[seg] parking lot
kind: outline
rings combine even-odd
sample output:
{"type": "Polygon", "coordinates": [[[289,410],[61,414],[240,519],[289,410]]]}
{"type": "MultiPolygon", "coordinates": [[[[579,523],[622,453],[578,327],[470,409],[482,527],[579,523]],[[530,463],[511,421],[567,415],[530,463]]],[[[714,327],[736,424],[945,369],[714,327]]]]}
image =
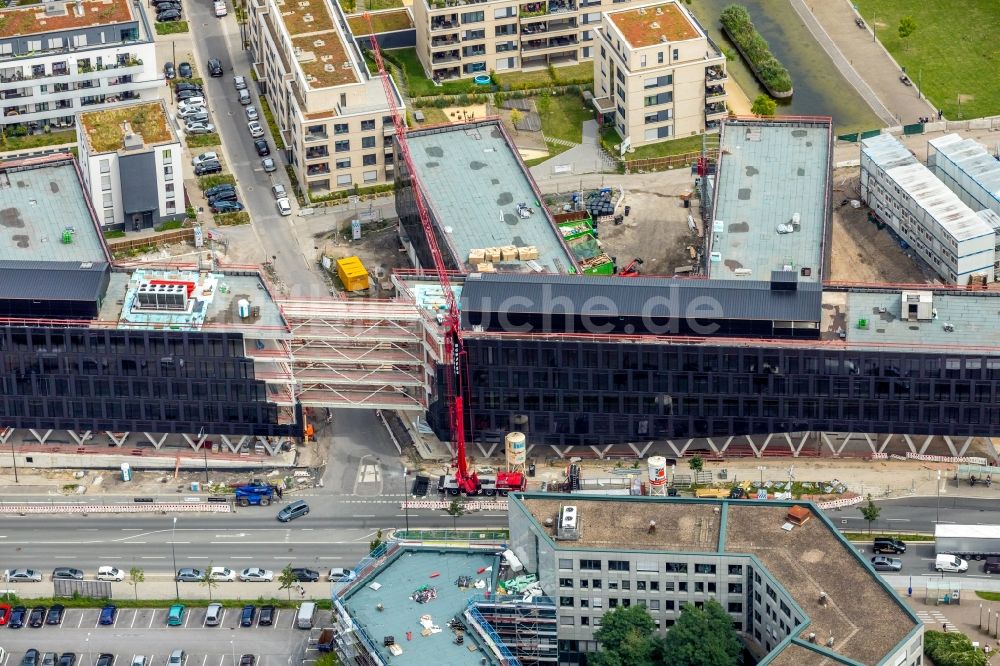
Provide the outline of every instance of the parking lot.
{"type": "MultiPolygon", "coordinates": [[[[167,627],[167,609],[119,609],[113,625],[101,626],[99,622],[100,609],[67,609],[62,625],[15,629],[0,626],[0,646],[7,652],[0,666],[19,666],[26,651],[33,648],[43,652],[77,654],[76,666],[92,666],[102,652],[115,655],[114,666],[130,666],[135,655],[147,656],[147,666],[164,666],[171,651],[180,648],[187,652],[186,666],[238,666],[242,654],[254,654],[257,666],[286,666],[304,659],[310,632],[295,628],[296,609],[281,609],[276,611],[274,625],[264,626],[240,627],[241,606],[226,606],[221,624],[216,627],[205,627],[206,608],[186,608],[183,626],[167,627]]],[[[330,622],[331,611],[317,611],[315,627],[324,626],[330,622]]]]}

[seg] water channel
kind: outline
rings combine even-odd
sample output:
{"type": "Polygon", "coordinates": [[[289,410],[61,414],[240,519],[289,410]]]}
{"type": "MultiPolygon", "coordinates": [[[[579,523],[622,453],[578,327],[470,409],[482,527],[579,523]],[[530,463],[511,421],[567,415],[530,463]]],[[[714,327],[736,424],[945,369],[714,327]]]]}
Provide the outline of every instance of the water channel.
{"type": "MultiPolygon", "coordinates": [[[[787,0],[740,0],[748,9],[757,29],[769,43],[772,52],[790,72],[795,93],[790,100],[778,100],[779,115],[832,116],[837,134],[880,127],[884,125],[864,100],[841,74],[787,0]]],[[[694,0],[692,4],[686,6],[694,14],[716,44],[735,56],[727,64],[728,75],[737,82],[752,102],[758,94],[765,92],[731,43],[723,34],[718,19],[722,11],[733,0],[694,0]]]]}

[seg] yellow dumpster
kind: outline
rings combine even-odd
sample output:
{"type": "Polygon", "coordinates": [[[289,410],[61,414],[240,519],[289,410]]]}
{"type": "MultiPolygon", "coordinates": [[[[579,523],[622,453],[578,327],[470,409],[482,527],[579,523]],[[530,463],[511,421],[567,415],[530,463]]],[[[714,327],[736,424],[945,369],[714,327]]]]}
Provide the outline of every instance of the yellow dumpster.
{"type": "Polygon", "coordinates": [[[344,286],[346,291],[356,291],[368,289],[369,285],[368,272],[358,257],[352,256],[337,260],[337,274],[344,286]]]}

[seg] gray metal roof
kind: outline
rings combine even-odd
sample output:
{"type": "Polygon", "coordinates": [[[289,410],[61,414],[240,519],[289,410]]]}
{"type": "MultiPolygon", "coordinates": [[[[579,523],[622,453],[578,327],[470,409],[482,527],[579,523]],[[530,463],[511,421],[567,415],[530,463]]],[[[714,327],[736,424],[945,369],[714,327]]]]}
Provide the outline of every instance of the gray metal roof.
{"type": "Polygon", "coordinates": [[[77,262],[23,261],[0,260],[0,299],[9,300],[43,300],[95,302],[103,296],[104,276],[109,270],[109,265],[105,262],[81,263],[77,262]]]}
{"type": "Polygon", "coordinates": [[[795,291],[772,291],[770,281],[684,279],[645,277],[630,278],[595,276],[540,274],[498,274],[471,274],[465,281],[460,299],[463,312],[488,312],[574,314],[597,316],[679,316],[733,320],[819,321],[822,296],[821,284],[799,282],[795,291]]]}

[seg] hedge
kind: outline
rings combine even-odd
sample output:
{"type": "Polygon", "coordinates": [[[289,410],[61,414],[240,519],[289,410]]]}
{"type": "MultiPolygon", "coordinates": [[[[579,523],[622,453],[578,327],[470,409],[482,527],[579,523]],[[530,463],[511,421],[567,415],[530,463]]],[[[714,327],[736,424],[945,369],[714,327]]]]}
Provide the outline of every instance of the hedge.
{"type": "Polygon", "coordinates": [[[789,72],[773,55],[766,40],[754,28],[749,12],[745,6],[733,4],[726,7],[720,15],[720,21],[729,36],[748,60],[751,67],[764,85],[771,93],[789,93],[792,89],[792,82],[789,72]]]}
{"type": "Polygon", "coordinates": [[[955,632],[925,631],[924,638],[924,653],[938,666],[987,666],[989,660],[988,656],[976,649],[969,638],[963,634],[955,632]]]}

